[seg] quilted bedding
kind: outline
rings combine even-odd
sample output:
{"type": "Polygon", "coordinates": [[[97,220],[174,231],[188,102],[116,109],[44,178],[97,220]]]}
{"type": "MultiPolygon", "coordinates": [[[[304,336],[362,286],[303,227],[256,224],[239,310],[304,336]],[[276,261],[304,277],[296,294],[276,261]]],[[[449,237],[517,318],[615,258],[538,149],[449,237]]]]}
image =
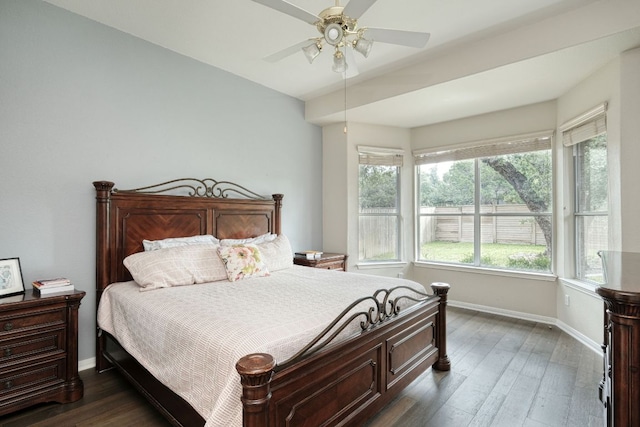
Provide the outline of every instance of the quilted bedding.
{"type": "MultiPolygon", "coordinates": [[[[158,379],[187,401],[206,421],[206,427],[242,425],[240,380],[234,366],[242,356],[257,352],[270,353],[278,361],[283,361],[292,356],[311,340],[352,302],[361,297],[373,295],[377,289],[390,288],[403,284],[424,293],[423,285],[406,280],[293,266],[287,269],[274,272],[268,277],[253,278],[234,282],[222,281],[141,292],[134,281],[111,284],[103,293],[98,311],[98,324],[101,329],[113,335],[127,351],[158,379]]],[[[356,323],[349,333],[358,333],[359,327],[356,323]]]]}

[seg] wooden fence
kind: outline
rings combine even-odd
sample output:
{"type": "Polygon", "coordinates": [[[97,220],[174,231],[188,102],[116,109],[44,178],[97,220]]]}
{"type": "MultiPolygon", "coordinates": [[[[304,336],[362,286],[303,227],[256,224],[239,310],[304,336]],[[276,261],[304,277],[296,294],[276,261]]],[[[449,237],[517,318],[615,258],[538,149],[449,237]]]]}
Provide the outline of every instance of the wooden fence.
{"type": "MultiPolygon", "coordinates": [[[[464,216],[460,214],[474,214],[474,205],[457,207],[421,208],[421,213],[430,215],[420,216],[420,231],[422,243],[437,241],[466,242],[474,242],[474,216],[464,216]],[[448,214],[456,216],[441,215],[437,214],[448,214]]],[[[481,218],[481,243],[525,244],[542,245],[546,244],[543,233],[533,217],[511,216],[487,216],[481,218]]],[[[511,204],[509,205],[482,205],[480,212],[485,214],[496,213],[504,214],[513,213],[531,213],[525,205],[511,204]]]]}

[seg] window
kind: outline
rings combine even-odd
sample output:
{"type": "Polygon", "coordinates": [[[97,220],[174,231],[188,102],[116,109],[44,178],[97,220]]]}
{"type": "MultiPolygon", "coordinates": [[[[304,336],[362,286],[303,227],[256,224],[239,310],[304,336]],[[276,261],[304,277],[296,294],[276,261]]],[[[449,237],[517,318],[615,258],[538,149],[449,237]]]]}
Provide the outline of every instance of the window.
{"type": "Polygon", "coordinates": [[[575,243],[574,253],[575,277],[580,280],[598,283],[604,283],[601,260],[598,256],[598,251],[608,249],[608,177],[607,160],[606,103],[562,126],[563,136],[563,144],[571,149],[573,154],[574,204],[573,216],[575,243]]]}
{"type": "Polygon", "coordinates": [[[441,262],[502,269],[550,272],[552,240],[552,188],[551,131],[538,134],[481,142],[457,148],[438,150],[423,150],[415,152],[418,189],[417,260],[441,262]]]}
{"type": "Polygon", "coordinates": [[[403,158],[401,150],[387,149],[359,146],[359,260],[367,262],[384,262],[400,260],[400,227],[401,223],[400,208],[400,172],[403,158]]]}

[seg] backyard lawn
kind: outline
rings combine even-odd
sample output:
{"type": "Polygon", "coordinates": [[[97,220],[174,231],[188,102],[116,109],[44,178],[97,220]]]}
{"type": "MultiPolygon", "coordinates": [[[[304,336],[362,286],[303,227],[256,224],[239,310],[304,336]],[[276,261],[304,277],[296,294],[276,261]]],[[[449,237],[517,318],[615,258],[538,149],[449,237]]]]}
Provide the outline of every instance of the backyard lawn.
{"type": "MultiPolygon", "coordinates": [[[[550,271],[550,258],[544,255],[545,245],[501,244],[492,243],[481,245],[481,265],[485,266],[502,267],[541,271],[550,271]]],[[[423,244],[421,250],[422,260],[472,264],[474,248],[472,242],[454,242],[436,241],[423,244]]]]}

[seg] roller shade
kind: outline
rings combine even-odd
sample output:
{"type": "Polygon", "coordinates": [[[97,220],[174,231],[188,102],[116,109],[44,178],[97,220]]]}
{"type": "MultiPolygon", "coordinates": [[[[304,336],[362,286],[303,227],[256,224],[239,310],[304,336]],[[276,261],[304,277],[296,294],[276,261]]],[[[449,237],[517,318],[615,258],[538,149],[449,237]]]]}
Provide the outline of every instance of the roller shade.
{"type": "Polygon", "coordinates": [[[429,149],[417,150],[413,152],[416,165],[489,157],[501,155],[547,150],[551,148],[552,143],[553,131],[544,131],[539,133],[514,136],[505,138],[486,140],[450,147],[444,147],[429,149]]]}
{"type": "Polygon", "coordinates": [[[364,165],[395,166],[403,166],[403,158],[404,150],[379,147],[358,146],[359,160],[359,164],[364,165]]]}
{"type": "Polygon", "coordinates": [[[562,134],[563,145],[567,147],[586,141],[606,132],[606,116],[607,104],[604,103],[585,113],[567,122],[559,127],[562,134]]]}

